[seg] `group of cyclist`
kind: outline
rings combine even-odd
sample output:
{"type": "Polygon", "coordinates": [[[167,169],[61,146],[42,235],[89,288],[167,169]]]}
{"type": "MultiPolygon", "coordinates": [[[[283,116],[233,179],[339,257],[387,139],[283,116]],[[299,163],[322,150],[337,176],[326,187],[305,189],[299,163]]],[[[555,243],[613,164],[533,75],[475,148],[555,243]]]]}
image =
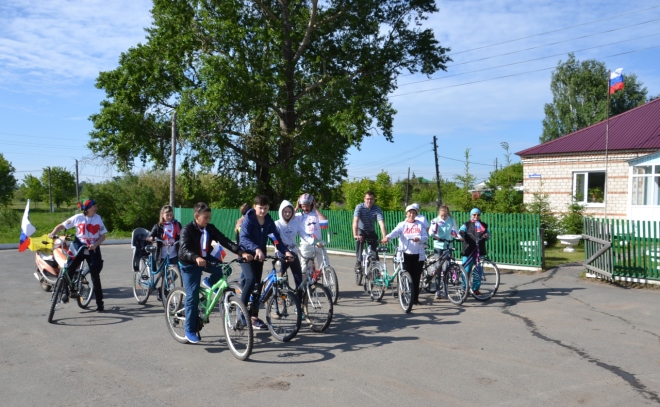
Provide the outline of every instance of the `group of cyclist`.
{"type": "MultiPolygon", "coordinates": [[[[216,265],[219,257],[211,255],[214,250],[210,242],[216,241],[224,258],[225,248],[241,257],[241,282],[243,287],[254,287],[254,291],[247,288],[241,291],[241,301],[246,305],[252,294],[259,296],[267,243],[270,238],[283,262],[282,273],[290,268],[297,288],[302,280],[301,256],[305,259],[315,258],[316,248],[324,246],[321,230],[327,227],[328,220],[319,209],[313,196],[306,192],[297,199],[295,206],[285,199],[279,206],[279,218],[276,222],[269,216],[270,201],[266,195],[257,195],[252,205],[244,204],[241,208],[242,217],[236,223],[236,244],[210,223],[211,209],[206,203],[200,202],[193,207],[194,220],[183,227],[174,217],[173,208],[167,204],[161,209],[158,223],[153,228],[147,240],[157,242],[160,259],[169,256],[171,264],[179,265],[186,293],[185,308],[186,319],[185,328],[186,339],[191,343],[199,342],[196,326],[200,285],[209,289],[222,277],[221,267],[211,267],[206,263],[212,259],[216,265]],[[162,242],[169,243],[166,250],[162,250],[162,242]],[[211,274],[202,279],[203,271],[211,274]],[[178,243],[178,249],[170,243],[178,243]],[[296,236],[301,243],[298,248],[296,236]]],[[[412,304],[419,304],[419,286],[425,258],[425,244],[430,239],[434,240],[433,246],[436,253],[448,248],[446,242],[455,238],[463,241],[462,259],[467,272],[472,267],[470,256],[477,246],[473,236],[480,235],[479,250],[485,255],[485,241],[489,238],[487,225],[480,221],[481,210],[475,208],[470,212],[471,218],[457,230],[455,221],[451,216],[447,206],[441,206],[437,216],[429,224],[416,203],[406,207],[406,218],[387,234],[382,210],[376,204],[374,191],[366,191],[363,202],[355,207],[352,227],[356,245],[356,273],[361,271],[363,245],[368,244],[378,259],[377,248],[379,243],[385,244],[397,237],[403,254],[404,269],[410,273],[413,283],[412,304]],[[379,240],[375,227],[377,223],[383,237],[379,240]]],[[[104,311],[100,274],[103,264],[99,246],[105,239],[106,229],[101,218],[97,213],[98,207],[94,200],[88,199],[79,204],[84,213],[75,215],[55,227],[49,235],[51,238],[64,229],[77,228],[73,248],[86,244],[89,251],[87,258],[93,283],[98,312],[104,311]]],[[[252,307],[250,318],[253,329],[263,330],[268,328],[258,316],[258,307],[252,307]]],[[[68,267],[76,267],[83,259],[69,259],[68,267]]],[[[476,272],[472,289],[478,294],[479,282],[476,272]]],[[[435,298],[441,298],[442,292],[438,289],[435,298]]]]}

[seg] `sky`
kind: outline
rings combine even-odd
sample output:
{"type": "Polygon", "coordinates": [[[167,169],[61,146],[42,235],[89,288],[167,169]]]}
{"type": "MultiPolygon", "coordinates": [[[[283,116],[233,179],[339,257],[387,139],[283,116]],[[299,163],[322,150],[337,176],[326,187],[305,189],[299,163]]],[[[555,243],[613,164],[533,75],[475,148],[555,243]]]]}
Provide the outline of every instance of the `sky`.
{"type": "MultiPolygon", "coordinates": [[[[351,148],[347,158],[349,179],[373,178],[384,169],[394,180],[406,178],[408,171],[431,180],[435,175],[432,145],[434,135],[438,137],[441,178],[450,179],[465,172],[465,151],[469,149],[470,172],[480,181],[488,178],[497,158],[499,165],[507,161],[501,142],[509,143],[512,163],[520,160],[514,153],[538,144],[544,115],[544,104],[551,102],[550,80],[553,69],[573,51],[578,60],[597,59],[612,70],[622,67],[624,74],[635,73],[648,90],[649,96],[660,95],[660,0],[638,0],[624,3],[606,0],[515,1],[511,0],[437,0],[438,11],[426,23],[435,33],[442,46],[451,48],[447,69],[431,76],[403,74],[398,78],[398,89],[389,96],[397,113],[394,120],[394,143],[376,133],[365,139],[360,149],[351,148]]],[[[90,159],[91,152],[86,148],[92,126],[88,116],[98,112],[105,93],[94,86],[98,73],[116,68],[120,54],[145,40],[145,30],[151,23],[151,1],[145,0],[3,0],[0,4],[0,153],[14,165],[16,178],[20,180],[28,173],[39,177],[44,166],[62,166],[73,172],[78,159],[80,181],[101,182],[119,173],[114,169],[90,159]]]]}

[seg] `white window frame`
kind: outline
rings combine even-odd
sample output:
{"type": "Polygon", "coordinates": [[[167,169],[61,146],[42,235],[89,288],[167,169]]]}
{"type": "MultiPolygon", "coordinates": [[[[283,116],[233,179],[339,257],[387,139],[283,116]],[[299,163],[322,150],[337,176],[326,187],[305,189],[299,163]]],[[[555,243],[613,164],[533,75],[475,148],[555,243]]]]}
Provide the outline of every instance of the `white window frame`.
{"type": "Polygon", "coordinates": [[[598,208],[605,207],[605,202],[607,198],[607,174],[604,168],[602,169],[577,170],[573,170],[572,175],[572,189],[571,191],[574,202],[578,203],[585,207],[598,208]],[[592,173],[601,173],[605,174],[604,188],[603,195],[603,202],[588,202],[588,196],[589,174],[592,173]],[[580,201],[576,200],[577,194],[576,187],[577,189],[577,179],[578,175],[585,175],[583,196],[583,200],[580,201]]]}
{"type": "Polygon", "coordinates": [[[631,177],[630,203],[632,207],[649,208],[653,206],[660,206],[659,186],[660,176],[660,165],[649,163],[645,163],[633,166],[631,177]],[[650,186],[646,188],[650,189],[649,204],[643,204],[635,203],[635,179],[647,179],[650,186]],[[647,174],[635,174],[635,169],[640,167],[651,167],[651,172],[647,174]]]}

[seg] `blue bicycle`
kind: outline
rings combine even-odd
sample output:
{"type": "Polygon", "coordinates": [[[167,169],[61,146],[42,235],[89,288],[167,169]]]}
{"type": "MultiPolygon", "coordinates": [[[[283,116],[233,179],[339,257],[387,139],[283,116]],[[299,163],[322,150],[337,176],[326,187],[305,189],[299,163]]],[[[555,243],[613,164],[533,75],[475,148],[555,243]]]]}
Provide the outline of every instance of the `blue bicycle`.
{"type": "Polygon", "coordinates": [[[158,250],[156,244],[148,244],[143,248],[149,255],[140,258],[138,271],[134,272],[133,291],[135,298],[140,305],[144,305],[147,301],[152,291],[158,289],[160,290],[158,294],[159,300],[165,307],[168,293],[178,287],[182,287],[182,278],[177,264],[170,264],[168,250],[172,246],[177,243],[167,243],[159,238],[154,238],[154,242],[162,243],[162,250],[165,250],[166,256],[162,261],[156,258],[158,250]],[[159,288],[157,287],[162,278],[162,283],[159,288]]]}
{"type": "MultiPolygon", "coordinates": [[[[258,307],[264,303],[266,310],[266,324],[272,336],[276,339],[283,342],[288,342],[296,336],[300,328],[302,319],[301,304],[299,298],[289,286],[287,273],[279,274],[277,264],[279,260],[285,260],[278,257],[269,255],[264,258],[272,260],[272,269],[269,274],[265,277],[261,283],[264,287],[258,300],[254,300],[256,292],[256,288],[253,292],[247,305],[248,311],[253,307],[258,307]]],[[[231,282],[230,287],[234,289],[239,296],[243,289],[239,282],[231,282]]]]}

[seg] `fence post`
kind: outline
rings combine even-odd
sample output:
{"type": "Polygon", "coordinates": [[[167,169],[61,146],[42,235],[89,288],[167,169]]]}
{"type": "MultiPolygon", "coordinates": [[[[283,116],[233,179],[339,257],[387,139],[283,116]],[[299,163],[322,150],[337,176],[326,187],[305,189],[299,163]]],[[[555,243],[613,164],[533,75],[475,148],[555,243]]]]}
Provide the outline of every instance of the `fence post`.
{"type": "Polygon", "coordinates": [[[540,238],[540,243],[539,241],[540,246],[541,256],[541,266],[542,270],[546,270],[545,253],[544,234],[544,230],[543,228],[539,228],[538,230],[540,238]]]}

